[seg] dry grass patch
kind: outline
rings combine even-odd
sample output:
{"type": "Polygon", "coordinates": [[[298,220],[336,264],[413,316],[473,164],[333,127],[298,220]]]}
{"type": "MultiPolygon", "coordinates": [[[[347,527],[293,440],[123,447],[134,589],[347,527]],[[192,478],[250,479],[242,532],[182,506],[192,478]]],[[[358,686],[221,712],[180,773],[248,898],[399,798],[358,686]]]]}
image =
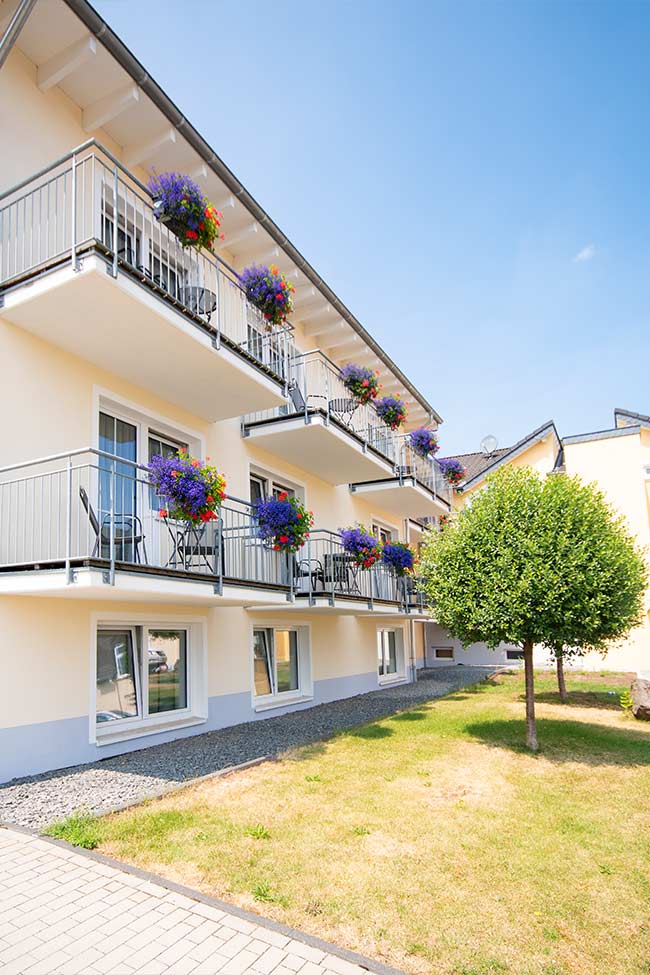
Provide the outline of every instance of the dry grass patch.
{"type": "Polygon", "coordinates": [[[627,677],[570,676],[571,704],[554,703],[552,676],[539,674],[541,755],[525,753],[521,677],[504,676],[477,690],[463,692],[288,754],[283,761],[262,765],[227,779],[208,782],[98,822],[100,850],[421,975],[648,975],[650,971],[650,729],[610,707],[613,695],[628,683],[627,677]]]}

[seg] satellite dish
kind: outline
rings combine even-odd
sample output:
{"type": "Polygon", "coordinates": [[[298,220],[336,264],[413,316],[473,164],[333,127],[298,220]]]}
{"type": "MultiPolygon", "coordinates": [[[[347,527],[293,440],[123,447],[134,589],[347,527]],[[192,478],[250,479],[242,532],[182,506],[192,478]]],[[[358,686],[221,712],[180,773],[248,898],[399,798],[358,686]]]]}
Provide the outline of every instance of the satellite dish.
{"type": "Polygon", "coordinates": [[[498,446],[498,442],[497,438],[493,435],[487,435],[482,439],[480,443],[480,447],[483,453],[489,456],[496,450],[498,446]]]}

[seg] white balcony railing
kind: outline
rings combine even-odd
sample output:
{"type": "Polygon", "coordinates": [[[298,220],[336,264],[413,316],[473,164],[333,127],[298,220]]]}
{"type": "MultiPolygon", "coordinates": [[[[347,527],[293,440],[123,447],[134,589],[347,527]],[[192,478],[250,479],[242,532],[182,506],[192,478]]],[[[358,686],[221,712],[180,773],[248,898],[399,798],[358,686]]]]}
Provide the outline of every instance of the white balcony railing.
{"type": "Polygon", "coordinates": [[[359,404],[346,387],[341,377],[339,368],[321,351],[315,350],[307,353],[294,355],[289,362],[289,401],[286,405],[246,415],[243,419],[244,426],[289,416],[303,416],[307,419],[310,414],[317,413],[345,428],[364,444],[372,448],[394,464],[398,459],[398,437],[378,415],[371,404],[359,404]]]}
{"type": "Polygon", "coordinates": [[[452,488],[442,475],[438,461],[433,458],[426,458],[421,456],[412,448],[407,434],[399,437],[399,459],[397,467],[397,472],[400,477],[415,477],[417,482],[451,506],[452,498],[452,488]]]}
{"type": "Polygon", "coordinates": [[[114,582],[116,570],[136,570],[149,575],[204,578],[220,593],[225,582],[284,590],[298,598],[305,596],[353,597],[371,603],[376,600],[399,603],[405,610],[416,604],[413,586],[396,577],[388,567],[378,564],[366,573],[358,570],[344,551],[338,532],[314,530],[303,547],[295,556],[277,552],[262,539],[250,503],[229,496],[222,506],[218,519],[195,527],[163,516],[164,504],[151,486],[147,468],[113,454],[86,448],[0,469],[0,572],[64,567],[71,583],[78,568],[95,564],[107,573],[107,582],[114,582]]]}
{"type": "Polygon", "coordinates": [[[93,139],[0,197],[0,288],[5,289],[48,268],[69,262],[76,269],[82,255],[92,249],[103,256],[115,278],[122,268],[176,308],[189,315],[214,337],[217,347],[222,340],[283,380],[286,376],[288,359],[293,352],[289,328],[270,327],[256,307],[249,303],[234,271],[224,262],[205,250],[182,247],[179,240],[164,222],[156,218],[153,199],[145,186],[104,148],[93,139]]]}
{"type": "Polygon", "coordinates": [[[123,458],[93,449],[84,449],[6,468],[0,471],[0,570],[65,566],[70,582],[75,567],[85,563],[96,563],[106,568],[113,580],[116,568],[131,567],[174,575],[208,577],[220,589],[224,579],[274,587],[290,587],[285,559],[262,542],[249,504],[229,497],[223,505],[218,520],[195,527],[163,517],[164,504],[152,489],[147,469],[123,458]]]}

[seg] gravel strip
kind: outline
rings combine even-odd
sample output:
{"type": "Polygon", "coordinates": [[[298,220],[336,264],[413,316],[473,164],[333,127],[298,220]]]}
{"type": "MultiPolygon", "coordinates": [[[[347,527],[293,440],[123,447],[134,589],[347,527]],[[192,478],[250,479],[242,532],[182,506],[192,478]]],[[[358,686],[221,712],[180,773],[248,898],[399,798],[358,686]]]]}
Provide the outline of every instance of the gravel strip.
{"type": "Polygon", "coordinates": [[[481,681],[500,668],[454,666],[423,672],[416,683],[387,687],[361,695],[276,717],[259,720],[158,745],[93,763],[13,781],[0,787],[0,822],[38,829],[79,809],[101,814],[168,792],[193,779],[265,757],[275,757],[289,749],[331,737],[336,733],[443,696],[481,681]]]}

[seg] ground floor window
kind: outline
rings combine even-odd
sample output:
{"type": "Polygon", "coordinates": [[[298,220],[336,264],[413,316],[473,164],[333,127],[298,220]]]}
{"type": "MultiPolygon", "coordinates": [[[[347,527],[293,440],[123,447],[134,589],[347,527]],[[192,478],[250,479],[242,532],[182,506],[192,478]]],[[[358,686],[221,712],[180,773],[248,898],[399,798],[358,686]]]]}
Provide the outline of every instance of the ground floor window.
{"type": "Polygon", "coordinates": [[[451,660],[454,659],[454,652],[453,647],[435,647],[434,649],[435,659],[447,659],[451,660]]]}
{"type": "Polygon", "coordinates": [[[266,627],[253,629],[253,677],[255,698],[269,700],[286,696],[297,696],[310,693],[309,666],[307,636],[303,628],[281,628],[266,627]]]}
{"type": "Polygon", "coordinates": [[[96,648],[96,722],[98,730],[107,732],[161,719],[178,717],[188,713],[190,706],[190,694],[189,677],[192,652],[189,627],[160,627],[147,625],[127,626],[102,624],[97,627],[96,648]]]}
{"type": "Polygon", "coordinates": [[[378,676],[380,680],[392,679],[404,675],[404,654],[403,631],[399,629],[379,629],[377,633],[377,656],[378,676]]]}
{"type": "Polygon", "coordinates": [[[524,660],[524,654],[523,650],[517,649],[507,649],[506,652],[506,660],[524,660]]]}

